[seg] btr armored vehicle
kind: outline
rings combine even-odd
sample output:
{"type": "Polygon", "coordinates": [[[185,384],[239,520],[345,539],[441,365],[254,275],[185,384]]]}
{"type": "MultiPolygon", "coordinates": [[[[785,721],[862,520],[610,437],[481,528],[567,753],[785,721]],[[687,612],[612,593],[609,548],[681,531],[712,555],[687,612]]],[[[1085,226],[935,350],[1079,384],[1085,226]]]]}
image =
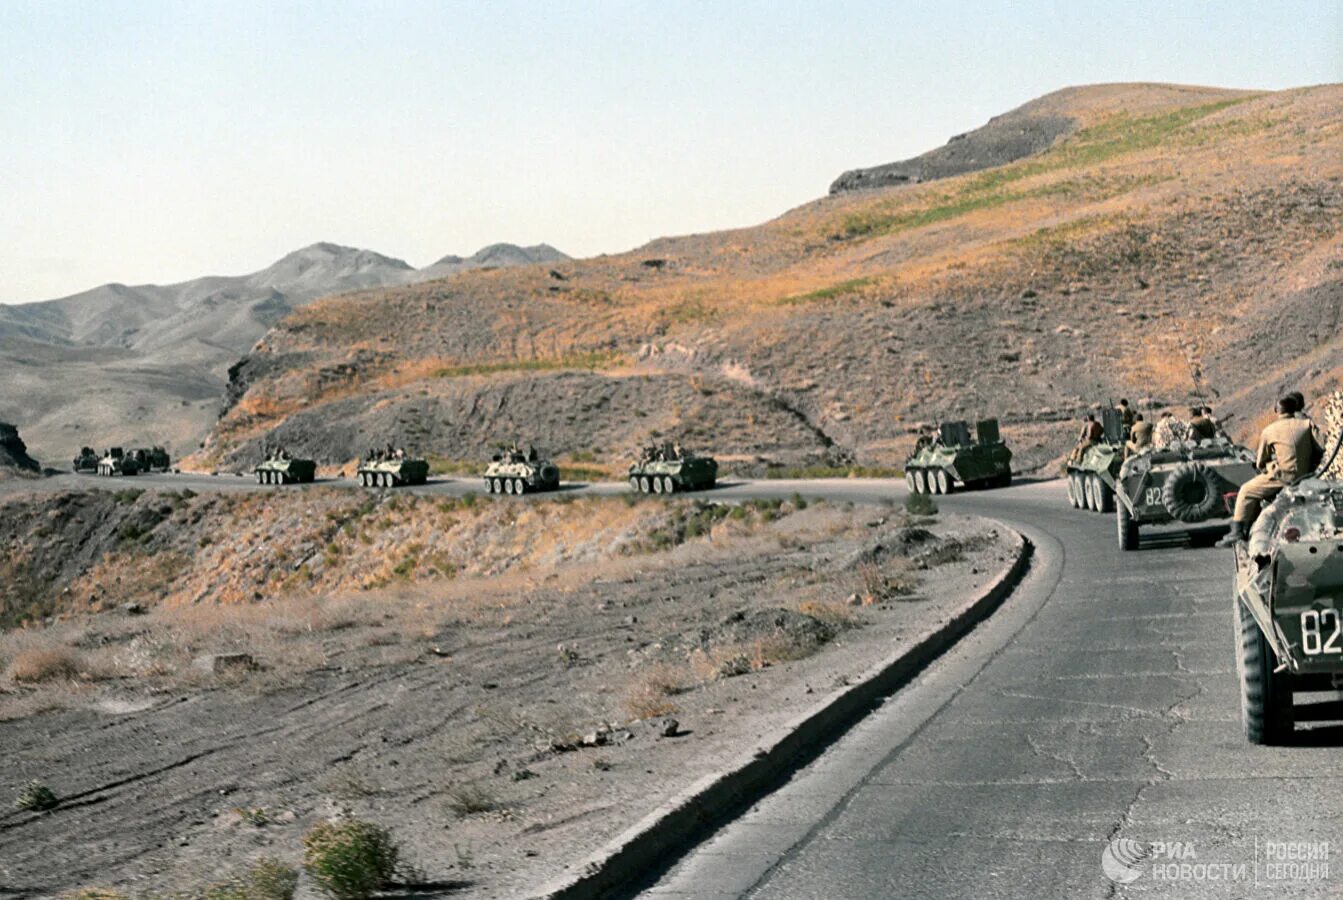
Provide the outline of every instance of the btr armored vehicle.
{"type": "Polygon", "coordinates": [[[905,462],[905,480],[911,492],[946,495],[958,486],[966,488],[976,487],[991,488],[1009,486],[1012,480],[1011,463],[1012,453],[1001,438],[997,418],[978,421],[973,440],[968,423],[959,421],[941,423],[936,437],[930,440],[921,438],[913,453],[905,462]]]}
{"type": "Polygon", "coordinates": [[[140,469],[136,461],[119,447],[111,447],[97,463],[97,474],[101,476],[113,476],[117,475],[132,476],[139,473],[140,469]]]}
{"type": "Polygon", "coordinates": [[[138,448],[130,451],[130,455],[134,458],[141,472],[167,472],[171,465],[169,455],[163,447],[156,446],[152,448],[138,448]]]}
{"type": "Polygon", "coordinates": [[[1212,519],[1223,519],[1231,516],[1231,496],[1256,473],[1254,456],[1251,451],[1221,435],[1211,439],[1174,441],[1167,445],[1148,448],[1124,460],[1115,483],[1115,508],[1119,549],[1127,551],[1139,548],[1140,526],[1178,523],[1195,524],[1212,519]]]}
{"type": "Polygon", "coordinates": [[[357,469],[356,476],[362,486],[369,487],[394,487],[425,484],[430,467],[425,459],[407,458],[402,450],[390,454],[376,453],[364,459],[357,469]]]}
{"type": "Polygon", "coordinates": [[[533,447],[525,452],[515,445],[499,454],[495,455],[484,473],[485,489],[490,494],[518,494],[555,490],[559,488],[560,476],[558,467],[548,459],[541,459],[533,447]]]}
{"type": "Polygon", "coordinates": [[[638,461],[629,467],[628,478],[632,490],[641,493],[670,494],[678,492],[714,488],[719,466],[713,457],[699,455],[674,444],[663,445],[644,448],[638,461]]]}
{"type": "Polygon", "coordinates": [[[1237,545],[1235,552],[1235,625],[1243,727],[1250,743],[1276,744],[1289,740],[1296,719],[1293,695],[1297,692],[1338,690],[1343,683],[1343,481],[1310,477],[1284,489],[1255,522],[1248,542],[1237,545]]]}
{"type": "Polygon", "coordinates": [[[1103,434],[1101,441],[1089,447],[1077,458],[1070,458],[1066,465],[1066,476],[1069,502],[1075,508],[1106,513],[1113,512],[1115,486],[1123,459],[1123,447],[1126,437],[1121,410],[1107,407],[1101,411],[1103,434]]]}
{"type": "Polygon", "coordinates": [[[73,471],[77,473],[94,473],[98,471],[99,463],[99,457],[91,447],[82,447],[79,454],[73,461],[73,471]]]}
{"type": "Polygon", "coordinates": [[[282,485],[298,483],[310,483],[314,481],[316,470],[316,464],[314,460],[293,458],[283,449],[268,453],[267,458],[254,469],[259,484],[282,485]]]}

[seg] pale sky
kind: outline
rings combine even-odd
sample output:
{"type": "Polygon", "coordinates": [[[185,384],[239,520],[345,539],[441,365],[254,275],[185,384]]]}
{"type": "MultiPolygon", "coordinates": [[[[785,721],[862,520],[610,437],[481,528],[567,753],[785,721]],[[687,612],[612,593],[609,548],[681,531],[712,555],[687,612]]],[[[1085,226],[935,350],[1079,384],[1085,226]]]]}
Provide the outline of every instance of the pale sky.
{"type": "Polygon", "coordinates": [[[209,274],[240,274],[264,267],[290,250],[321,240],[364,247],[423,266],[448,253],[469,254],[488,242],[550,243],[577,257],[627,250],[654,237],[757,223],[822,194],[842,170],[910,157],[1040,94],[1069,85],[1115,81],[1156,81],[1266,89],[1343,81],[1343,5],[1336,0],[1129,2],[659,2],[250,2],[0,0],[0,303],[64,296],[108,281],[166,283],[209,274]]]}

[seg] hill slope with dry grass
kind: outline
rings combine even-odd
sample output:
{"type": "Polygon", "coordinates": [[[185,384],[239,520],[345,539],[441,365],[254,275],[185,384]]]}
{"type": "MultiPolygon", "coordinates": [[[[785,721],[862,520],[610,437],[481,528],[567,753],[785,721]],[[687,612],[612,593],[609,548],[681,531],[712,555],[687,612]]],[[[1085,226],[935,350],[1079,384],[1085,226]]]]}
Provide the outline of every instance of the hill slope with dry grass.
{"type": "Polygon", "coordinates": [[[675,438],[748,464],[899,463],[915,421],[998,414],[1024,469],[1054,458],[1073,432],[1072,419],[1091,403],[1121,396],[1173,403],[1207,399],[1246,432],[1272,393],[1287,384],[1313,393],[1338,384],[1343,367],[1338,329],[1343,291],[1343,85],[1264,93],[1134,83],[1068,89],[1033,102],[1030,114],[1069,124],[1045,149],[1003,165],[933,181],[825,197],[753,228],[656,240],[632,253],[546,266],[468,273],[443,281],[328,298],[286,317],[233,372],[232,404],[193,463],[203,467],[238,467],[256,459],[262,442],[274,438],[328,463],[346,462],[370,444],[391,441],[445,458],[477,458],[493,440],[529,437],[564,460],[618,464],[644,441],[675,438]]]}

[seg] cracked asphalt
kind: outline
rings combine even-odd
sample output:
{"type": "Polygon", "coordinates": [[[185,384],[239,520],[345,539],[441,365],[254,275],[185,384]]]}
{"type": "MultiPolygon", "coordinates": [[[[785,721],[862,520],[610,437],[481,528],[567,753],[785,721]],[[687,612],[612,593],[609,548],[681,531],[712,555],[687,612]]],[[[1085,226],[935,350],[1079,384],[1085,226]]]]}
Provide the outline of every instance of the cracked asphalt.
{"type": "Polygon", "coordinates": [[[966,898],[1171,896],[1180,897],[1343,897],[1343,800],[1343,729],[1326,721],[1343,715],[1335,695],[1307,695],[1314,721],[1301,729],[1294,747],[1254,748],[1242,738],[1231,621],[1230,556],[1209,546],[1224,529],[1207,528],[1193,535],[1144,533],[1144,549],[1124,555],[1115,548],[1113,517],[1067,509],[1061,482],[1048,482],[937,499],[944,508],[996,517],[1028,534],[1039,550],[1029,577],[997,613],[783,787],[705,841],[645,890],[641,896],[715,898],[966,898]],[[1103,865],[1102,854],[1116,839],[1115,851],[1103,865]]]}

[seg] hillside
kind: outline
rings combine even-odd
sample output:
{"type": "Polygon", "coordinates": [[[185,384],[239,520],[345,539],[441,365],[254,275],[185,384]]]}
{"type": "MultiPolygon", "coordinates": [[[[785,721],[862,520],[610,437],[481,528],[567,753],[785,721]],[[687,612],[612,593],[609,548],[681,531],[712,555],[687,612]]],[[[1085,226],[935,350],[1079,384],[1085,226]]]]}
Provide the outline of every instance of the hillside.
{"type": "Polygon", "coordinates": [[[193,464],[236,468],[253,461],[270,435],[327,463],[344,463],[370,443],[390,440],[447,459],[477,459],[491,442],[522,435],[568,461],[618,464],[645,440],[674,438],[744,464],[899,463],[916,421],[998,414],[1025,470],[1057,456],[1088,404],[1121,396],[1167,403],[1207,400],[1245,430],[1283,384],[1315,393],[1339,383],[1343,362],[1337,329],[1343,292],[1343,89],[1332,85],[1269,94],[1132,83],[1067,89],[1000,118],[1067,122],[1042,150],[980,171],[872,190],[838,192],[754,228],[657,240],[631,253],[557,265],[461,274],[452,281],[374,290],[321,300],[290,315],[233,372],[230,408],[193,464]]]}
{"type": "Polygon", "coordinates": [[[401,260],[366,251],[321,242],[288,254],[270,266],[250,275],[206,277],[168,286],[110,284],[57,300],[0,307],[0,417],[21,423],[37,457],[61,466],[83,445],[164,443],[177,455],[194,449],[217,417],[229,368],[271,327],[291,311],[321,295],[440,278],[470,269],[549,262],[568,258],[547,245],[523,248],[508,244],[494,244],[467,258],[451,256],[419,271],[401,260]]]}

